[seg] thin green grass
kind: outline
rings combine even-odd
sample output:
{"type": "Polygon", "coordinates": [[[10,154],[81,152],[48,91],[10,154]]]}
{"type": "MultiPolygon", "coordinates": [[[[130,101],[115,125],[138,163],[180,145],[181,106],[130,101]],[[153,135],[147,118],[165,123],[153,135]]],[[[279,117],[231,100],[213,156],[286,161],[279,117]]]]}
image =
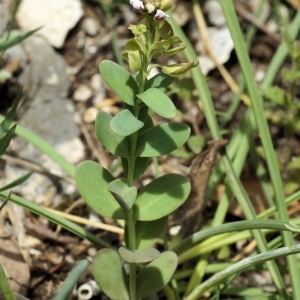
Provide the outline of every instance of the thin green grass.
{"type": "MultiPolygon", "coordinates": [[[[256,219],[257,217],[251,207],[249,200],[238,179],[237,174],[240,174],[246,156],[249,151],[249,143],[252,139],[253,130],[258,127],[263,146],[267,157],[268,169],[274,189],[276,205],[280,220],[288,220],[287,210],[286,205],[282,199],[284,198],[283,185],[274,153],[273,145],[271,140],[267,123],[264,114],[261,97],[254,79],[254,75],[251,71],[252,68],[248,57],[246,44],[240,31],[240,28],[231,1],[221,1],[225,16],[227,20],[235,45],[242,71],[244,73],[246,85],[251,98],[255,100],[252,106],[253,111],[248,108],[248,112],[246,126],[251,129],[249,133],[245,133],[245,130],[240,130],[241,134],[247,139],[244,142],[240,136],[238,147],[232,147],[231,141],[227,148],[228,157],[222,158],[230,185],[226,185],[226,191],[218,207],[212,226],[214,226],[222,224],[227,211],[231,193],[228,191],[231,189],[238,200],[247,219],[256,219]],[[235,150],[238,149],[238,154],[232,163],[229,157],[233,159],[235,150]],[[256,121],[254,123],[253,115],[256,121]]],[[[214,139],[218,139],[221,137],[219,128],[216,119],[216,114],[206,82],[199,69],[193,69],[192,75],[202,101],[207,122],[211,134],[214,139]]],[[[271,68],[267,72],[267,76],[263,83],[264,87],[268,86],[272,81],[280,65],[287,54],[287,47],[281,44],[271,64],[271,68]]],[[[288,297],[285,291],[285,286],[281,278],[281,275],[275,263],[271,263],[270,266],[273,279],[283,300],[288,297]]],[[[299,296],[298,286],[295,290],[294,288],[299,277],[297,261],[295,255],[288,258],[290,269],[290,276],[294,278],[293,287],[294,298],[299,296]]],[[[195,60],[197,57],[187,39],[184,39],[184,35],[180,28],[172,21],[172,25],[176,32],[188,45],[185,54],[189,61],[195,60]]],[[[291,25],[290,34],[294,39],[299,29],[299,12],[291,25]]],[[[201,270],[205,265],[203,258],[195,268],[193,277],[198,281],[202,280],[202,276],[197,269],[201,270]]],[[[258,239],[259,247],[261,252],[267,251],[268,247],[262,237],[254,233],[258,239]]],[[[291,233],[283,233],[284,239],[284,245],[290,246],[294,244],[291,233]]],[[[273,202],[272,193],[268,185],[264,184],[264,190],[271,205],[273,202]]],[[[260,164],[256,174],[263,174],[265,179],[266,172],[262,165],[260,164]]],[[[189,284],[188,292],[194,289],[195,284],[189,284]]],[[[232,141],[236,136],[241,126],[233,136],[232,141]]],[[[222,171],[223,167],[219,167],[217,171],[222,171]]],[[[222,175],[218,175],[219,179],[223,178],[222,175]]],[[[215,179],[215,185],[219,180],[215,179]]],[[[275,213],[275,209],[271,210],[275,213]]],[[[204,259],[208,259],[208,255],[204,259]]]]}

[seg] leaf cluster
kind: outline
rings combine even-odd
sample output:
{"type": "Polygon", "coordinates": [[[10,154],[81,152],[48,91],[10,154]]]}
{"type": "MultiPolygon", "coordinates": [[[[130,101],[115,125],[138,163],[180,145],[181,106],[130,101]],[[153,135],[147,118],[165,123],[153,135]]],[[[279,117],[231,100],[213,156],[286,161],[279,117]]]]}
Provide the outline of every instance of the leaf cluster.
{"type": "MultiPolygon", "coordinates": [[[[134,38],[129,39],[126,44],[122,56],[128,61],[130,69],[133,71],[138,72],[142,69],[145,62],[145,58],[156,58],[162,55],[169,56],[175,55],[183,51],[186,47],[186,46],[179,37],[174,36],[172,28],[166,20],[152,23],[150,17],[144,19],[137,25],[130,25],[129,28],[134,35],[134,38]],[[154,36],[151,32],[155,31],[154,36]],[[150,28],[155,25],[155,28],[150,28]]],[[[174,77],[182,76],[188,72],[192,68],[199,64],[196,60],[195,62],[166,65],[158,64],[152,65],[154,66],[162,68],[162,72],[174,77]]],[[[148,75],[152,69],[148,68],[148,75]]]]}

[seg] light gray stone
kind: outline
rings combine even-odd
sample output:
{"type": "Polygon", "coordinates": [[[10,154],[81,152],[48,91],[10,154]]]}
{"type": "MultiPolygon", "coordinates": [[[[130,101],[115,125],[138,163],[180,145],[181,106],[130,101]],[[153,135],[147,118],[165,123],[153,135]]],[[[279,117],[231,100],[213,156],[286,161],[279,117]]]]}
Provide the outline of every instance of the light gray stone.
{"type": "MultiPolygon", "coordinates": [[[[220,64],[224,64],[229,59],[232,49],[233,51],[234,46],[229,30],[227,27],[222,28],[210,27],[207,29],[210,45],[213,52],[215,56],[220,64]]],[[[205,54],[199,55],[199,63],[202,71],[205,75],[211,70],[215,68],[215,64],[209,56],[205,54]]],[[[200,52],[202,52],[203,48],[203,44],[199,44],[200,52]]]]}
{"type": "MultiPolygon", "coordinates": [[[[20,185],[13,188],[13,192],[21,195],[27,199],[37,204],[41,205],[50,204],[55,195],[57,191],[51,180],[45,175],[37,173],[33,173],[30,178],[20,185]]],[[[10,163],[6,163],[5,170],[5,176],[0,179],[1,185],[7,184],[26,174],[28,170],[16,166],[10,163]]]]}
{"type": "Polygon", "coordinates": [[[36,100],[36,98],[47,99],[50,92],[63,98],[67,96],[70,85],[70,76],[67,71],[68,70],[68,66],[63,57],[59,54],[50,46],[47,43],[43,38],[36,36],[31,36],[19,44],[7,50],[4,55],[4,59],[18,59],[21,65],[22,71],[18,79],[19,83],[30,87],[32,94],[36,100]]]}
{"type": "Polygon", "coordinates": [[[212,25],[218,26],[222,26],[226,24],[226,20],[222,11],[221,5],[219,1],[215,0],[207,0],[205,4],[207,10],[208,16],[208,18],[212,25]]]}
{"type": "Polygon", "coordinates": [[[62,47],[65,39],[70,29],[74,27],[83,15],[82,5],[80,0],[37,0],[22,0],[17,11],[16,18],[18,24],[20,28],[26,31],[42,27],[36,34],[37,34],[45,38],[49,44],[60,49],[62,47]]]}
{"type": "Polygon", "coordinates": [[[93,89],[95,96],[93,99],[93,103],[96,105],[100,103],[106,96],[106,91],[103,80],[100,74],[96,73],[98,74],[94,74],[91,79],[91,86],[93,89]]]}
{"type": "MultiPolygon", "coordinates": [[[[18,123],[44,139],[71,162],[76,164],[84,158],[84,146],[79,138],[80,131],[74,120],[74,105],[72,101],[67,98],[70,85],[70,76],[67,71],[68,65],[62,56],[51,48],[42,37],[34,36],[27,39],[19,45],[8,50],[5,55],[12,59],[16,57],[20,58],[22,67],[21,75],[18,78],[19,83],[28,87],[27,99],[18,111],[19,115],[19,119],[18,123]]],[[[42,174],[36,173],[19,187],[17,191],[23,196],[31,199],[37,203],[41,204],[46,202],[50,204],[59,197],[57,187],[49,177],[42,174]]],[[[60,176],[64,176],[65,172],[47,156],[39,151],[32,145],[20,138],[14,138],[10,145],[10,149],[18,154],[19,157],[34,162],[43,167],[51,173],[60,176]]],[[[16,167],[7,164],[5,171],[5,176],[8,180],[16,179],[19,171],[16,167]]],[[[70,192],[70,187],[67,185],[60,184],[60,190],[70,192]]]]}
{"type": "Polygon", "coordinates": [[[73,95],[74,100],[81,102],[85,102],[86,101],[90,98],[92,97],[92,90],[86,85],[85,84],[81,84],[75,91],[73,95]]]}
{"type": "Polygon", "coordinates": [[[89,17],[86,17],[83,21],[82,27],[83,25],[83,31],[84,29],[85,33],[93,37],[97,35],[99,33],[98,26],[98,25],[94,19],[89,17]]]}

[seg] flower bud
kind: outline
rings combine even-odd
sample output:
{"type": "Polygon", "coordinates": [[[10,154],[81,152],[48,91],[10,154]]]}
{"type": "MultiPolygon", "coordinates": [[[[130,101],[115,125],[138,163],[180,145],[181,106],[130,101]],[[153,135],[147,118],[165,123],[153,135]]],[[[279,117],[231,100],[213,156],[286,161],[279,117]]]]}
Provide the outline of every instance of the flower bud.
{"type": "Polygon", "coordinates": [[[139,11],[145,9],[144,4],[142,0],[130,0],[130,4],[132,5],[134,9],[139,10],[139,11]]]}
{"type": "Polygon", "coordinates": [[[153,4],[154,3],[150,3],[150,2],[146,4],[145,5],[147,10],[149,14],[153,13],[154,12],[156,8],[153,4]]]}
{"type": "Polygon", "coordinates": [[[175,0],[161,0],[160,6],[159,8],[164,11],[168,11],[169,10],[174,6],[175,0]]]}
{"type": "Polygon", "coordinates": [[[159,8],[161,4],[161,0],[152,0],[153,5],[157,8],[159,8]]]}
{"type": "Polygon", "coordinates": [[[166,20],[164,19],[169,18],[169,16],[163,12],[164,11],[158,9],[155,14],[154,19],[157,20],[166,20]]]}

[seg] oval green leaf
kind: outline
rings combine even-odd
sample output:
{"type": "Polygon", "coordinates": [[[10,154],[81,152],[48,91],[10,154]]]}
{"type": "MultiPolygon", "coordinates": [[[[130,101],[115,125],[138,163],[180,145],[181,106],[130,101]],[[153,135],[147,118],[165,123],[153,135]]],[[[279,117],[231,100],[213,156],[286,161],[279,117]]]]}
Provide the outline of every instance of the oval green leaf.
{"type": "Polygon", "coordinates": [[[144,268],[138,273],[137,278],[137,289],[138,299],[154,294],[162,289],[170,280],[176,269],[177,265],[177,257],[175,253],[171,251],[167,251],[162,253],[160,257],[152,261],[144,268]]]}
{"type": "Polygon", "coordinates": [[[145,221],[150,221],[158,219],[168,215],[182,205],[187,198],[190,192],[191,188],[190,182],[188,178],[178,174],[167,174],[154,180],[143,188],[138,194],[138,196],[134,204],[134,216],[136,220],[145,221]]]}
{"type": "Polygon", "coordinates": [[[125,262],[132,263],[147,263],[152,261],[160,256],[160,253],[157,249],[153,248],[149,248],[137,250],[130,250],[124,247],[120,247],[118,251],[120,256],[125,262]]]}
{"type": "Polygon", "coordinates": [[[134,186],[129,187],[128,184],[127,180],[124,178],[120,178],[113,181],[108,184],[108,189],[122,208],[125,213],[129,211],[137,197],[137,188],[134,186]]]}
{"type": "Polygon", "coordinates": [[[152,88],[147,89],[144,93],[138,94],[137,93],[137,97],[140,99],[150,108],[156,113],[161,116],[167,118],[171,118],[176,116],[176,108],[170,98],[165,95],[160,89],[152,88]]]}
{"type": "Polygon", "coordinates": [[[95,126],[96,135],[98,139],[107,150],[111,153],[117,156],[121,157],[125,157],[129,158],[130,156],[129,151],[130,147],[129,145],[130,139],[126,137],[123,137],[115,133],[110,127],[110,123],[113,117],[102,111],[97,114],[95,126]]]}
{"type": "Polygon", "coordinates": [[[152,221],[137,221],[136,224],[136,245],[137,249],[141,249],[153,246],[162,234],[166,228],[167,223],[168,219],[168,216],[152,221]]]}
{"type": "Polygon", "coordinates": [[[150,88],[155,88],[159,89],[163,91],[172,83],[173,83],[175,79],[176,78],[168,75],[168,74],[162,73],[158,73],[160,74],[157,74],[145,82],[145,90],[146,90],[150,88]]]}
{"type": "Polygon", "coordinates": [[[186,142],[189,137],[190,133],[190,127],[182,123],[172,122],[155,126],[141,133],[138,138],[136,156],[141,157],[152,157],[164,155],[169,153],[175,150],[180,147],[186,142]]]}
{"type": "Polygon", "coordinates": [[[110,128],[118,135],[122,137],[128,136],[142,128],[144,124],[136,118],[134,116],[128,109],[125,109],[120,112],[113,117],[110,122],[110,128]]]}
{"type": "Polygon", "coordinates": [[[75,173],[75,177],[76,185],[80,194],[91,208],[101,215],[108,218],[117,219],[125,219],[121,208],[117,202],[107,188],[109,183],[114,180],[113,176],[104,168],[97,163],[92,161],[85,161],[77,166],[75,173]]]}
{"type": "MultiPolygon", "coordinates": [[[[135,163],[134,169],[133,180],[140,178],[143,173],[144,173],[148,166],[149,158],[147,157],[137,157],[135,163]]],[[[121,158],[122,165],[125,176],[127,177],[128,173],[128,160],[125,158],[121,158]]]]}
{"type": "Polygon", "coordinates": [[[107,60],[103,60],[100,65],[99,69],[103,79],[105,82],[120,99],[129,105],[134,106],[135,102],[136,95],[138,92],[138,86],[134,78],[124,68],[117,64],[111,61],[107,60]]]}
{"type": "Polygon", "coordinates": [[[128,278],[124,270],[122,261],[118,253],[111,249],[101,249],[95,257],[92,266],[92,272],[97,283],[104,292],[110,298],[114,300],[130,300],[128,289],[128,278]]]}

